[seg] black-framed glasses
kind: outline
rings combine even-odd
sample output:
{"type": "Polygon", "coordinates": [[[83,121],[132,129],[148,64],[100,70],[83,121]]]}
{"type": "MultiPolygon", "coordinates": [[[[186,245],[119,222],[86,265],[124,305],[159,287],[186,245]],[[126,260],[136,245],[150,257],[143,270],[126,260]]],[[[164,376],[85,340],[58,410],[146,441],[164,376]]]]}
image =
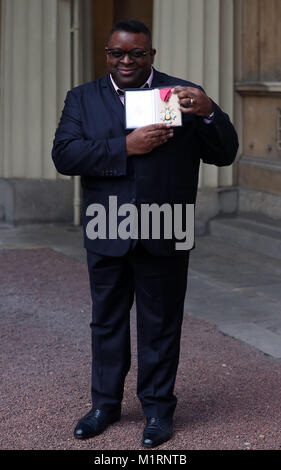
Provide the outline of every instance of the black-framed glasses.
{"type": "Polygon", "coordinates": [[[125,51],[121,49],[110,49],[106,47],[106,51],[112,58],[116,60],[120,60],[123,59],[126,54],[128,55],[131,60],[137,60],[144,57],[150,53],[152,49],[147,50],[137,49],[133,49],[129,51],[125,51]]]}

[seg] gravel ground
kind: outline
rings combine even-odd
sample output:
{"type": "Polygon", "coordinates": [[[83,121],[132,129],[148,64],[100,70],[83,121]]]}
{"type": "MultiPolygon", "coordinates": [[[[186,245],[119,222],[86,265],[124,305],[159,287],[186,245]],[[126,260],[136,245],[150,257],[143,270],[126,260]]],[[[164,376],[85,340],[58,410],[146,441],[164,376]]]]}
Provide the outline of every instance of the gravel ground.
{"type": "MultiPolygon", "coordinates": [[[[0,448],[12,450],[37,450],[41,449],[88,450],[141,450],[141,437],[145,421],[136,393],[137,364],[136,359],[135,309],[131,314],[132,345],[132,366],[126,380],[121,421],[112,425],[101,435],[86,441],[76,441],[73,436],[73,430],[78,419],[90,409],[90,325],[91,305],[86,265],[67,256],[47,248],[33,249],[0,250],[1,374],[1,421],[0,448]]],[[[186,312],[183,325],[180,361],[175,390],[178,400],[175,416],[174,437],[156,449],[163,450],[236,450],[240,449],[271,450],[281,449],[280,406],[281,361],[268,356],[252,347],[220,332],[216,327],[206,322],[193,318],[186,312]]]]}

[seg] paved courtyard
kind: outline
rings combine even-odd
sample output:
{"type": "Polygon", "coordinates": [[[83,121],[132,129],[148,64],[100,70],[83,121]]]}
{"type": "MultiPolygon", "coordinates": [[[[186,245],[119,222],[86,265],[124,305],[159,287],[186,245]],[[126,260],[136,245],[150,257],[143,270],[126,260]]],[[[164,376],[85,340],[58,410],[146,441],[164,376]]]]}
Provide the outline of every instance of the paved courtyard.
{"type": "MultiPolygon", "coordinates": [[[[137,369],[135,323],[136,313],[133,307],[131,319],[132,365],[126,380],[121,421],[111,426],[101,435],[91,440],[81,442],[73,439],[73,429],[77,421],[90,407],[90,325],[91,306],[81,229],[71,226],[39,225],[14,228],[4,225],[0,229],[1,363],[2,390],[1,395],[1,424],[0,449],[102,449],[128,450],[143,449],[140,445],[144,419],[136,394],[136,379],[137,369]]],[[[181,354],[175,390],[178,400],[175,416],[175,430],[173,438],[158,448],[162,450],[261,449],[281,449],[280,410],[281,356],[281,261],[240,248],[236,244],[223,243],[215,237],[197,237],[196,248],[191,254],[189,276],[182,333],[181,354]]]]}

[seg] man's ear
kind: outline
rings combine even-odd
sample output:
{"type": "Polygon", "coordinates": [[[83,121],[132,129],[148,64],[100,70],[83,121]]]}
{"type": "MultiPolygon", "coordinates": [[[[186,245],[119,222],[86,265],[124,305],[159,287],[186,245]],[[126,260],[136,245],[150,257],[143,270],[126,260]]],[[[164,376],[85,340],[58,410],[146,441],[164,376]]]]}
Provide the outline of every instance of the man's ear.
{"type": "Polygon", "coordinates": [[[151,50],[152,64],[154,62],[154,58],[156,53],[156,49],[152,48],[151,50]]]}

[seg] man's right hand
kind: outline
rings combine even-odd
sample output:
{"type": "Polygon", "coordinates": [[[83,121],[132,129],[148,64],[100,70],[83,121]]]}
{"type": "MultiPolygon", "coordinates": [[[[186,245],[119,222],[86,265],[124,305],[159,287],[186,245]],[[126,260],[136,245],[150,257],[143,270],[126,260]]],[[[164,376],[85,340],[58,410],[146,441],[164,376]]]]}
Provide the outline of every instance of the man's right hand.
{"type": "Polygon", "coordinates": [[[173,130],[171,125],[165,124],[155,124],[151,125],[145,126],[136,129],[126,136],[126,142],[127,156],[141,154],[145,154],[151,152],[155,148],[165,143],[169,138],[173,137],[173,130]]]}

